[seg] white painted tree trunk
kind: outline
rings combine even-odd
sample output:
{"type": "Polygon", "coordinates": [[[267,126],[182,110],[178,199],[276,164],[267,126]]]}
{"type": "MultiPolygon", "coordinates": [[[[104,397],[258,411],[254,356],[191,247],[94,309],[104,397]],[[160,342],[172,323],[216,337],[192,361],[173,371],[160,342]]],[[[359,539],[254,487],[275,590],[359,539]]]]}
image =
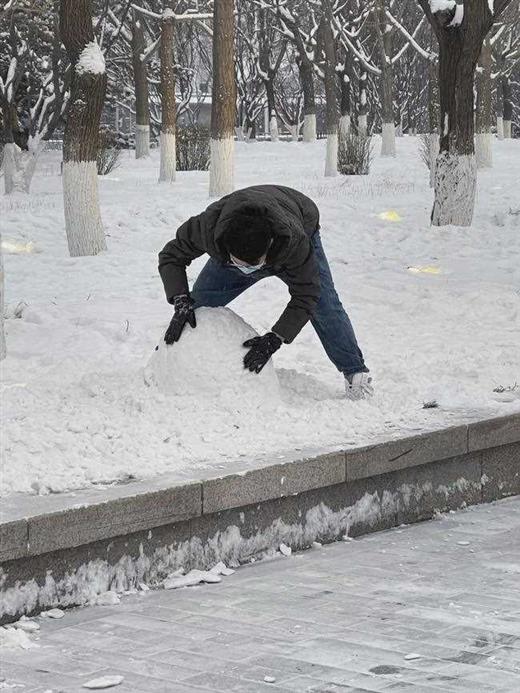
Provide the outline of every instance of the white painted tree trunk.
{"type": "Polygon", "coordinates": [[[326,177],[333,177],[337,175],[337,167],[338,145],[338,138],[337,134],[328,134],[327,138],[326,151],[325,174],[326,177]]]}
{"type": "Polygon", "coordinates": [[[90,255],[94,255],[106,249],[106,242],[100,214],[98,191],[98,185],[97,166],[95,161],[65,161],[63,165],[63,182],[65,225],[69,249],[71,257],[90,255]]]}
{"type": "Polygon", "coordinates": [[[442,151],[437,158],[435,177],[435,200],[432,213],[432,224],[438,226],[448,225],[471,226],[472,220],[476,191],[477,171],[476,159],[474,155],[460,155],[442,151]]]}
{"type": "Polygon", "coordinates": [[[210,144],[211,159],[210,170],[210,184],[209,188],[211,197],[219,197],[228,194],[233,191],[234,183],[234,140],[232,136],[221,140],[211,139],[210,144]]]}
{"type": "Polygon", "coordinates": [[[504,138],[509,139],[511,138],[512,134],[511,124],[511,120],[505,120],[505,118],[503,122],[504,132],[504,138]]]}
{"type": "Polygon", "coordinates": [[[367,116],[368,115],[364,114],[359,116],[358,121],[358,127],[359,135],[364,136],[366,136],[368,131],[367,120],[367,116]]]}
{"type": "Polygon", "coordinates": [[[291,136],[291,141],[296,142],[298,142],[299,138],[299,133],[300,127],[297,123],[296,125],[290,125],[289,128],[291,136]]]}
{"type": "Polygon", "coordinates": [[[485,132],[483,133],[476,133],[475,138],[475,149],[477,165],[477,168],[489,168],[493,166],[492,155],[492,136],[491,132],[485,132]]]}
{"type": "Polygon", "coordinates": [[[4,161],[3,159],[5,193],[9,194],[14,192],[29,193],[34,173],[41,148],[38,141],[29,142],[29,151],[23,151],[14,143],[7,143],[4,147],[4,161]]]}
{"type": "Polygon", "coordinates": [[[271,141],[275,142],[279,140],[279,135],[278,122],[275,114],[271,114],[270,123],[270,135],[271,141]]]}
{"type": "Polygon", "coordinates": [[[316,141],[317,137],[316,126],[316,114],[304,114],[303,133],[303,142],[311,142],[316,141]]]}
{"type": "Polygon", "coordinates": [[[136,124],[135,129],[135,158],[138,159],[148,157],[150,152],[149,144],[150,138],[150,127],[147,125],[142,125],[136,124]]]}
{"type": "Polygon", "coordinates": [[[1,234],[0,236],[0,361],[4,359],[6,355],[6,346],[4,324],[4,278],[3,261],[1,245],[1,234]]]}
{"type": "Polygon", "coordinates": [[[434,188],[435,180],[435,176],[436,164],[437,158],[439,154],[439,133],[430,133],[429,138],[429,163],[430,183],[430,187],[434,188]]]}
{"type": "Polygon", "coordinates": [[[501,116],[497,116],[497,137],[500,141],[504,139],[504,124],[503,117],[501,116]]]}
{"type": "Polygon", "coordinates": [[[174,133],[164,132],[160,132],[160,167],[159,182],[166,182],[170,183],[175,181],[176,177],[176,137],[174,133]]]}
{"type": "Polygon", "coordinates": [[[347,137],[351,127],[351,119],[350,115],[341,115],[339,122],[339,135],[340,139],[347,137]]]}
{"type": "Polygon", "coordinates": [[[396,136],[394,123],[382,123],[382,140],[381,155],[386,156],[395,157],[396,153],[396,145],[395,138],[396,136]]]}

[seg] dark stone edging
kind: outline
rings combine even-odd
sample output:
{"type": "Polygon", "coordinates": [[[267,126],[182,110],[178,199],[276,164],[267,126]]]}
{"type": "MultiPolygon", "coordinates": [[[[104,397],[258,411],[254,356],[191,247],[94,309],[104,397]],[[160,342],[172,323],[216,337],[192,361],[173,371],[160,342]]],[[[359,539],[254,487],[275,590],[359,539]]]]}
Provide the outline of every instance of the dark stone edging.
{"type": "Polygon", "coordinates": [[[0,557],[3,563],[0,578],[0,619],[11,620],[22,613],[57,604],[83,603],[95,593],[116,584],[125,589],[139,581],[155,583],[176,567],[205,567],[219,560],[245,561],[256,553],[274,549],[282,541],[300,549],[315,540],[332,541],[346,532],[360,533],[432,517],[435,511],[497,499],[520,492],[520,413],[347,451],[334,452],[193,483],[163,488],[158,483],[134,484],[97,494],[98,500],[79,507],[77,503],[53,512],[41,508],[54,502],[52,498],[33,503],[42,506],[32,516],[24,517],[15,508],[0,526],[0,557]],[[103,495],[114,496],[102,501],[103,495]]]}

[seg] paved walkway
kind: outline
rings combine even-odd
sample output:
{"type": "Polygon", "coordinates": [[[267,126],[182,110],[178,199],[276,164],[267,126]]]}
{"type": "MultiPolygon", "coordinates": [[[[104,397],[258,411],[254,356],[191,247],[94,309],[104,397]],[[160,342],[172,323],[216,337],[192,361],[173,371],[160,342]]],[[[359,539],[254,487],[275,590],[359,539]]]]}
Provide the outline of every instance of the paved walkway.
{"type": "Polygon", "coordinates": [[[103,675],[123,675],[123,683],[112,690],[122,693],[190,693],[196,691],[270,692],[309,691],[412,691],[416,693],[520,691],[520,497],[477,507],[430,522],[392,530],[243,568],[220,584],[172,591],[161,590],[123,598],[120,605],[71,610],[60,620],[42,619],[38,650],[5,649],[0,652],[5,680],[0,689],[23,683],[13,691],[81,692],[82,683],[103,675]]]}

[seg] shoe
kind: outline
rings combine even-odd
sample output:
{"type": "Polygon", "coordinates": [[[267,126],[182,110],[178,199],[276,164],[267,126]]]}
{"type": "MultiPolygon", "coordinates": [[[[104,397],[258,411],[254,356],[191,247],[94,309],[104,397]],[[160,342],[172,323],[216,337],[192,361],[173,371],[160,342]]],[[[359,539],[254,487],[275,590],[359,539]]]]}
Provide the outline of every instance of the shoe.
{"type": "Polygon", "coordinates": [[[373,396],[374,393],[374,389],[372,385],[372,377],[367,372],[360,372],[345,376],[345,390],[347,399],[354,400],[359,400],[368,398],[373,396]]]}

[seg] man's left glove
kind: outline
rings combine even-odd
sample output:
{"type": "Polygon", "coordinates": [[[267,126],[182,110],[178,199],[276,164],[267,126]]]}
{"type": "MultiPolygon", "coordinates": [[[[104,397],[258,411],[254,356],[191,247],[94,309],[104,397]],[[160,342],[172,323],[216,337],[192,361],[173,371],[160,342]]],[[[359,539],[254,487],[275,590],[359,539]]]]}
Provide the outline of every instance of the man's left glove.
{"type": "Polygon", "coordinates": [[[195,312],[193,307],[194,303],[190,296],[185,294],[174,297],[174,315],[165,334],[164,340],[166,344],[170,345],[178,341],[187,322],[189,323],[192,328],[196,328],[196,321],[195,312]]]}
{"type": "Polygon", "coordinates": [[[252,372],[260,373],[263,368],[271,357],[282,345],[282,339],[272,331],[262,336],[255,337],[244,342],[242,346],[250,348],[244,359],[244,368],[248,369],[252,372]]]}

